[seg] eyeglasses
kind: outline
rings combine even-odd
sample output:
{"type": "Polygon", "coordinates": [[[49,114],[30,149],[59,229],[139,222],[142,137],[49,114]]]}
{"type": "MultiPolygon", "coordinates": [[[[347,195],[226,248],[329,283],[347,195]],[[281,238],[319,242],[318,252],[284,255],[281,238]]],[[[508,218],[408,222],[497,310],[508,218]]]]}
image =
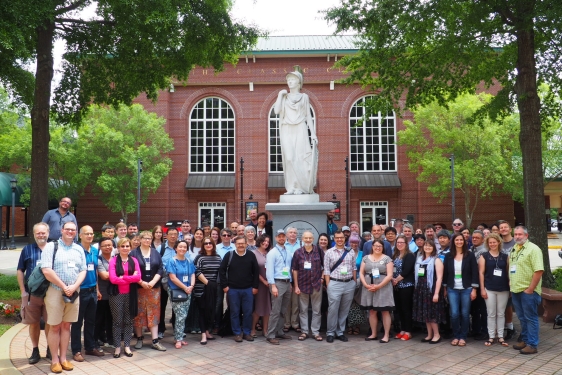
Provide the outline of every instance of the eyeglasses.
{"type": "Polygon", "coordinates": [[[401,242],[403,241],[399,242],[398,241],[395,243],[400,244],[406,244],[406,242],[401,242]]]}
{"type": "Polygon", "coordinates": [[[462,223],[453,223],[453,226],[462,226],[462,223]]]}
{"type": "Polygon", "coordinates": [[[144,240],[152,240],[152,238],[150,237],[145,237],[140,239],[144,240]]]}
{"type": "Polygon", "coordinates": [[[231,237],[231,235],[226,233],[221,235],[223,236],[221,237],[231,237]]]}
{"type": "Polygon", "coordinates": [[[70,232],[76,232],[76,229],[64,228],[63,230],[70,232]]]}
{"type": "Polygon", "coordinates": [[[212,243],[210,242],[204,242],[204,245],[212,245],[212,243]]]}

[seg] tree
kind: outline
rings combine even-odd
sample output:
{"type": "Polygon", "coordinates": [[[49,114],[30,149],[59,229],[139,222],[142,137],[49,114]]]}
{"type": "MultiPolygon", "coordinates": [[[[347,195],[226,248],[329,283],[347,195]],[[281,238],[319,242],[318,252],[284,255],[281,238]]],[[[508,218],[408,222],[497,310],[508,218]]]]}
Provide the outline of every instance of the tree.
{"type": "Polygon", "coordinates": [[[60,124],[79,124],[90,103],[111,105],[128,104],[143,91],[149,99],[156,100],[159,91],[168,87],[173,77],[181,82],[187,80],[189,72],[196,66],[213,66],[216,71],[223,70],[225,61],[236,63],[240,51],[247,49],[257,40],[259,30],[232,21],[229,15],[231,0],[194,1],[176,0],[19,0],[0,0],[0,80],[15,98],[31,107],[32,142],[30,219],[32,223],[40,221],[47,207],[49,164],[49,120],[52,112],[60,124]],[[62,78],[51,99],[53,72],[53,45],[55,40],[65,41],[67,50],[63,57],[62,78]],[[79,11],[94,5],[96,16],[91,19],[81,19],[79,11]],[[25,69],[26,63],[36,62],[35,80],[25,69]]]}
{"type": "Polygon", "coordinates": [[[146,202],[149,193],[155,192],[172,168],[172,160],[164,155],[173,149],[173,141],[164,128],[165,120],[152,113],[148,113],[139,103],[130,107],[121,105],[118,109],[95,106],[86,117],[82,126],[78,129],[76,138],[70,147],[64,162],[59,165],[61,180],[69,180],[71,185],[81,192],[90,185],[93,191],[112,212],[120,212],[126,223],[128,213],[137,212],[137,160],[141,159],[143,163],[143,171],[141,175],[141,201],[146,202]]]}
{"type": "Polygon", "coordinates": [[[562,2],[531,0],[498,0],[484,1],[462,0],[434,0],[426,1],[404,0],[343,0],[341,6],[328,9],[325,13],[327,21],[336,23],[338,32],[352,30],[358,35],[359,54],[338,61],[350,74],[347,82],[358,82],[378,93],[375,105],[381,106],[391,104],[399,111],[437,100],[442,105],[466,92],[474,92],[479,87],[501,86],[500,91],[485,108],[492,116],[509,114],[516,107],[520,115],[520,129],[519,138],[522,155],[525,219],[531,238],[543,251],[545,271],[543,278],[545,286],[552,285],[545,224],[542,166],[541,119],[560,111],[560,105],[552,100],[562,87],[561,64],[562,34],[559,29],[562,7],[562,2]],[[549,82],[553,91],[541,103],[537,91],[538,83],[549,82]]]}
{"type": "Polygon", "coordinates": [[[455,163],[455,185],[464,195],[465,224],[470,227],[474,213],[480,201],[502,190],[509,192],[509,188],[513,185],[511,167],[512,159],[513,129],[517,129],[516,116],[509,117],[502,123],[494,122],[487,118],[479,122],[470,121],[475,114],[491,97],[486,94],[474,95],[466,94],[459,97],[446,108],[435,102],[413,110],[415,121],[404,121],[405,130],[398,131],[398,144],[405,146],[410,171],[418,174],[418,180],[429,184],[428,189],[434,196],[442,200],[451,194],[451,183],[450,156],[454,153],[455,163]]]}

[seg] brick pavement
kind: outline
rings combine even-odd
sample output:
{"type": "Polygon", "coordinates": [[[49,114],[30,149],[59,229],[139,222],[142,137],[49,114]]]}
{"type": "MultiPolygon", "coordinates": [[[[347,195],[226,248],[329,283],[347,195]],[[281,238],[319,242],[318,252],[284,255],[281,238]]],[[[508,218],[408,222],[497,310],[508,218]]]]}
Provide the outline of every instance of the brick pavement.
{"type": "MultiPolygon", "coordinates": [[[[294,332],[292,341],[283,340],[279,346],[269,345],[261,336],[253,342],[236,343],[230,338],[218,338],[204,346],[199,345],[200,335],[188,335],[188,346],[178,350],[174,348],[170,329],[163,341],[168,350],[164,352],[158,352],[147,346],[140,350],[133,350],[134,357],[114,359],[110,353],[100,358],[86,356],[86,361],[82,363],[73,362],[75,369],[69,374],[76,375],[82,374],[95,375],[103,374],[114,375],[133,374],[137,375],[184,374],[309,374],[314,372],[328,374],[352,373],[357,374],[465,374],[469,375],[484,374],[498,375],[507,373],[544,375],[549,374],[562,374],[562,330],[553,330],[551,324],[541,323],[539,354],[524,356],[509,347],[505,348],[496,344],[487,348],[483,342],[469,339],[466,347],[452,347],[447,339],[435,346],[418,342],[424,335],[418,334],[409,342],[392,339],[389,344],[364,341],[364,335],[352,336],[347,344],[337,341],[331,344],[310,339],[303,342],[297,341],[294,332]]],[[[43,359],[36,365],[28,365],[27,358],[31,352],[31,345],[26,326],[16,336],[11,343],[10,356],[15,367],[25,375],[36,375],[49,373],[49,362],[43,359]]],[[[46,343],[42,334],[40,344],[41,355],[45,355],[46,343]]]]}

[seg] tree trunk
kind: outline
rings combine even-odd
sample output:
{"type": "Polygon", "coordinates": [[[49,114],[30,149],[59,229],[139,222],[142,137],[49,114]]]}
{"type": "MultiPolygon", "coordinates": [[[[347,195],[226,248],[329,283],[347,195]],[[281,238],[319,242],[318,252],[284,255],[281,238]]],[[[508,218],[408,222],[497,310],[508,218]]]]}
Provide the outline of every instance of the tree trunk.
{"type": "MultiPolygon", "coordinates": [[[[31,114],[32,135],[31,174],[30,208],[30,229],[36,223],[40,222],[48,208],[49,148],[49,122],[51,91],[51,84],[53,77],[53,57],[52,53],[54,33],[54,23],[47,19],[43,26],[37,28],[37,60],[34,102],[31,114]]],[[[28,237],[33,240],[32,232],[28,237]]]]}
{"type": "Polygon", "coordinates": [[[543,183],[541,124],[540,114],[540,99],[537,92],[535,49],[533,21],[529,19],[521,25],[517,34],[518,55],[517,66],[516,90],[518,108],[520,113],[520,145],[522,152],[524,199],[525,219],[531,241],[536,244],[542,249],[544,262],[543,286],[551,287],[554,281],[550,268],[547,235],[545,225],[545,205],[543,183]]]}

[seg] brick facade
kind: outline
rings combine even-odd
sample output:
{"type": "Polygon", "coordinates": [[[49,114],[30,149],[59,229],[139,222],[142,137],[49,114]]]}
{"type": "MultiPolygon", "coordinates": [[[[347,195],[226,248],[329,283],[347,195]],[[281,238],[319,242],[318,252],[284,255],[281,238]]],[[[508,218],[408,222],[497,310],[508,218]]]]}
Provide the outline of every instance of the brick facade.
{"type": "MultiPolygon", "coordinates": [[[[388,219],[414,215],[416,228],[431,222],[441,221],[451,225],[451,199],[439,203],[428,193],[425,185],[416,181],[416,176],[408,171],[404,149],[399,146],[397,157],[398,165],[397,172],[403,187],[390,189],[351,189],[349,207],[350,218],[346,218],[346,187],[344,158],[349,155],[349,113],[352,105],[367,93],[360,86],[335,84],[335,89],[330,91],[330,81],[336,81],[344,77],[343,73],[333,67],[334,61],[323,57],[264,58],[250,59],[241,58],[237,66],[226,65],[226,71],[217,74],[211,69],[196,68],[191,72],[188,84],[175,83],[175,92],[164,91],[155,105],[141,96],[135,101],[167,119],[166,129],[174,140],[174,150],[169,155],[173,160],[173,168],[157,192],[149,197],[149,201],[141,206],[141,225],[143,229],[173,219],[187,218],[198,225],[198,202],[227,202],[226,223],[240,219],[240,194],[239,159],[244,157],[244,200],[248,202],[250,193],[262,211],[268,202],[278,202],[278,198],[285,190],[268,188],[268,116],[280,90],[286,88],[285,75],[299,64],[304,71],[304,92],[309,95],[311,104],[315,112],[320,155],[318,168],[317,191],[321,201],[330,201],[334,193],[341,204],[341,220],[337,223],[340,227],[350,220],[360,221],[360,201],[388,201],[388,219]],[[231,105],[236,116],[235,131],[236,186],[234,190],[189,190],[185,189],[189,168],[189,119],[191,110],[200,100],[210,96],[220,97],[231,105]],[[254,90],[250,91],[250,81],[254,90]]],[[[91,193],[79,198],[77,213],[79,225],[89,223],[98,231],[106,220],[115,223],[121,216],[117,213],[110,213],[91,193]]],[[[482,222],[491,223],[499,218],[513,220],[513,203],[510,197],[502,195],[481,202],[473,221],[473,227],[482,222]]],[[[456,191],[456,212],[458,217],[464,218],[462,192],[456,191]]],[[[406,113],[405,118],[396,118],[396,131],[403,129],[403,120],[412,118],[411,113],[406,113]]],[[[136,214],[131,214],[128,221],[136,221],[136,214]]]]}

